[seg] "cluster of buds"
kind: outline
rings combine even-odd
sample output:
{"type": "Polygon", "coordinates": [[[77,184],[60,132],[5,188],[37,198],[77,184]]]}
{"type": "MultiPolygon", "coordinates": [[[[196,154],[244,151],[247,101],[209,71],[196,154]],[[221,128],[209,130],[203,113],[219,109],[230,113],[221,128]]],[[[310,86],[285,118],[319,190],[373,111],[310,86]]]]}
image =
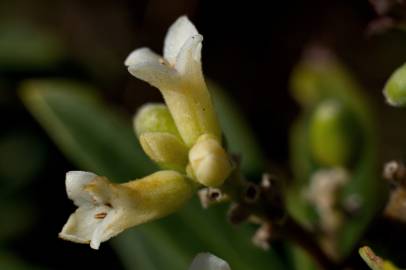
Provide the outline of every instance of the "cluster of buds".
{"type": "Polygon", "coordinates": [[[123,184],[114,184],[107,179],[88,172],[68,172],[66,178],[66,186],[68,195],[79,208],[70,217],[60,234],[61,238],[80,243],[90,243],[92,248],[97,249],[100,243],[109,239],[127,228],[165,216],[177,210],[189,200],[199,186],[219,188],[229,176],[233,168],[231,160],[222,145],[221,129],[202,73],[201,60],[202,37],[188,18],[183,15],[169,29],[165,39],[163,58],[147,48],[141,48],[134,51],[126,59],[125,64],[131,74],[159,89],[163,96],[166,104],[147,104],[140,109],[134,119],[134,125],[137,136],[145,153],[163,169],[149,176],[123,184]]]}

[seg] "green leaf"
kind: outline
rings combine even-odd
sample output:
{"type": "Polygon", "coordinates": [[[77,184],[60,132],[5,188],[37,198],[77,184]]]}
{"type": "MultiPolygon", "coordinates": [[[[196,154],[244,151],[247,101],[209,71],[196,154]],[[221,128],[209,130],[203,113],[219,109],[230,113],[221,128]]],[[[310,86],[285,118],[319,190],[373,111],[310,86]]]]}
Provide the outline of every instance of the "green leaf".
{"type": "Polygon", "coordinates": [[[289,262],[293,263],[293,268],[299,270],[314,270],[318,269],[316,264],[311,257],[307,254],[305,250],[299,246],[293,243],[288,243],[287,248],[288,248],[289,262]]]}
{"type": "Polygon", "coordinates": [[[1,251],[0,249],[0,269],[15,270],[41,270],[45,269],[45,268],[34,266],[29,263],[26,262],[22,259],[6,251],[1,251]]]}
{"type": "Polygon", "coordinates": [[[12,70],[43,69],[47,69],[54,66],[61,61],[65,53],[62,42],[53,34],[34,27],[30,24],[19,21],[17,22],[3,22],[0,25],[0,70],[12,70]]]}
{"type": "Polygon", "coordinates": [[[227,94],[227,92],[218,85],[211,81],[208,82],[208,87],[212,96],[222,129],[226,138],[229,151],[233,153],[238,154],[242,157],[242,171],[248,176],[258,177],[264,172],[265,166],[265,157],[262,150],[258,144],[254,134],[249,126],[248,122],[241,111],[239,111],[238,106],[227,94]]]}
{"type": "MultiPolygon", "coordinates": [[[[21,198],[15,198],[15,194],[10,195],[1,197],[0,204],[0,211],[4,217],[8,217],[0,220],[0,244],[16,238],[20,236],[31,228],[36,220],[36,209],[27,201],[21,198]]],[[[6,268],[0,268],[1,269],[8,269],[6,268]]]]}
{"type": "Polygon", "coordinates": [[[60,80],[40,80],[25,82],[22,86],[22,97],[25,104],[65,154],[69,158],[79,166],[87,169],[97,174],[106,176],[117,181],[122,181],[139,177],[154,171],[155,167],[143,153],[130,126],[130,121],[124,122],[118,115],[114,113],[95,96],[95,91],[88,86],[77,83],[60,80]]]}
{"type": "Polygon", "coordinates": [[[15,189],[25,185],[35,176],[45,162],[46,150],[41,140],[36,137],[25,130],[16,130],[6,134],[0,138],[0,194],[7,192],[11,189],[15,189]]]}
{"type": "MultiPolygon", "coordinates": [[[[79,84],[65,81],[44,81],[29,81],[23,85],[22,97],[26,105],[68,157],[78,165],[81,169],[93,171],[101,175],[106,175],[111,179],[126,180],[141,176],[153,171],[155,167],[147,160],[137,144],[135,135],[133,135],[129,120],[127,125],[105,105],[100,101],[92,90],[79,84]]],[[[234,229],[226,220],[225,209],[220,207],[204,211],[195,197],[182,211],[163,219],[136,227],[125,232],[111,241],[127,269],[158,270],[164,269],[175,270],[186,269],[197,252],[208,251],[219,256],[229,262],[234,270],[249,270],[269,268],[284,269],[284,265],[273,251],[266,253],[252,246],[250,240],[254,229],[245,225],[234,229]]]]}
{"type": "Polygon", "coordinates": [[[353,176],[340,195],[340,204],[342,208],[352,198],[357,198],[361,204],[359,210],[350,218],[346,219],[337,236],[337,256],[341,258],[347,256],[352,250],[370,221],[381,205],[385,194],[382,181],[379,176],[377,161],[377,140],[373,114],[369,104],[361,88],[352,78],[347,70],[335,59],[327,54],[323,57],[305,59],[296,67],[291,78],[293,94],[297,101],[303,106],[304,112],[291,131],[291,144],[292,166],[294,173],[294,183],[292,189],[289,193],[288,204],[289,211],[301,222],[306,222],[306,218],[314,224],[314,210],[309,212],[310,205],[297,191],[302,191],[307,188],[311,176],[316,170],[326,167],[316,161],[312,155],[309,145],[309,131],[312,114],[319,104],[327,100],[333,100],[345,106],[358,128],[345,131],[354,132],[353,136],[360,136],[360,144],[352,150],[357,158],[350,163],[346,168],[353,176]],[[307,211],[307,217],[302,216],[307,211]]]}

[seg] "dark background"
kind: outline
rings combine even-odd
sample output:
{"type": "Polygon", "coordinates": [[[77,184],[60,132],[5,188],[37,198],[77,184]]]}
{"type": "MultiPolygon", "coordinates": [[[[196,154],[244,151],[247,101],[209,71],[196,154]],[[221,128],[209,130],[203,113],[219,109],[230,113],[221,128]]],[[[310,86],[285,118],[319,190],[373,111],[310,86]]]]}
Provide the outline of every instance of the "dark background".
{"type": "MultiPolygon", "coordinates": [[[[288,86],[290,73],[306,48],[315,44],[325,46],[337,55],[364,87],[375,108],[377,122],[381,128],[381,159],[401,158],[406,149],[405,113],[386,106],[381,91],[390,73],[406,60],[406,34],[394,30],[378,35],[370,36],[366,34],[367,25],[377,16],[368,1],[234,1],[162,0],[142,1],[16,0],[0,0],[0,29],[10,25],[24,25],[44,33],[48,33],[59,40],[64,55],[52,68],[45,66],[35,68],[4,60],[1,49],[7,39],[2,39],[0,30],[0,85],[7,90],[0,92],[1,131],[0,156],[2,200],[13,199],[25,201],[29,206],[27,223],[18,233],[6,235],[0,239],[0,247],[36,265],[43,265],[51,269],[76,269],[88,267],[106,269],[120,269],[120,263],[109,245],[103,245],[99,251],[93,251],[89,247],[70,243],[57,238],[58,233],[74,207],[65,195],[64,172],[77,169],[66,160],[46,134],[25,109],[17,95],[16,90],[21,81],[28,78],[41,78],[58,77],[78,79],[96,85],[108,103],[114,104],[130,118],[137,108],[147,101],[160,100],[159,91],[130,76],[123,64],[124,60],[131,50],[141,46],[148,46],[161,53],[164,37],[168,26],[180,15],[187,14],[204,36],[203,63],[205,75],[224,87],[237,102],[248,119],[272,166],[287,168],[288,158],[288,134],[290,125],[299,113],[299,108],[289,95],[288,86]],[[26,167],[32,163],[36,164],[34,177],[28,177],[16,187],[8,188],[7,181],[13,181],[13,177],[3,172],[14,166],[17,171],[26,167]]],[[[0,216],[1,223],[8,223],[7,218],[20,210],[6,208],[0,216]]],[[[371,232],[374,237],[388,240],[393,234],[382,232],[371,232]]],[[[23,47],[31,41],[28,36],[17,45],[23,47]]]]}

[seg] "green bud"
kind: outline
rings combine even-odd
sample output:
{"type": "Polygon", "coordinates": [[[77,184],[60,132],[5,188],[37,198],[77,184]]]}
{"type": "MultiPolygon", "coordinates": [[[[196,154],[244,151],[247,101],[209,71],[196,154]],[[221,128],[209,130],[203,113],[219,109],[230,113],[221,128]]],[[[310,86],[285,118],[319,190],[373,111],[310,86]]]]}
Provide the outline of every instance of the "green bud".
{"type": "Polygon", "coordinates": [[[135,131],[138,137],[142,134],[146,132],[164,132],[172,134],[179,138],[180,136],[173,119],[166,105],[159,103],[150,103],[144,105],[139,109],[134,118],[133,122],[135,131]]]}
{"type": "Polygon", "coordinates": [[[339,102],[335,100],[328,100],[320,103],[314,111],[309,124],[309,133],[310,147],[313,157],[318,164],[325,166],[343,166],[347,165],[353,160],[354,156],[358,151],[359,130],[354,119],[348,110],[339,102]]]}
{"type": "Polygon", "coordinates": [[[188,149],[184,143],[180,139],[174,135],[170,133],[160,132],[145,132],[140,135],[139,140],[142,147],[145,153],[155,162],[160,166],[167,169],[173,169],[184,173],[188,160],[188,149]]]}
{"type": "Polygon", "coordinates": [[[193,178],[198,182],[209,187],[220,187],[230,174],[232,169],[232,165],[226,152],[219,142],[216,136],[205,134],[200,136],[193,147],[189,150],[189,161],[190,163],[187,169],[188,175],[193,178]]]}
{"type": "Polygon", "coordinates": [[[304,106],[312,104],[316,102],[321,96],[319,88],[320,88],[319,83],[319,79],[317,71],[306,63],[302,63],[294,69],[291,77],[290,86],[293,96],[297,102],[304,106]]]}
{"type": "Polygon", "coordinates": [[[386,98],[386,100],[390,105],[398,107],[402,107],[406,106],[406,62],[405,64],[398,68],[391,76],[387,82],[384,89],[384,94],[386,98]]]}

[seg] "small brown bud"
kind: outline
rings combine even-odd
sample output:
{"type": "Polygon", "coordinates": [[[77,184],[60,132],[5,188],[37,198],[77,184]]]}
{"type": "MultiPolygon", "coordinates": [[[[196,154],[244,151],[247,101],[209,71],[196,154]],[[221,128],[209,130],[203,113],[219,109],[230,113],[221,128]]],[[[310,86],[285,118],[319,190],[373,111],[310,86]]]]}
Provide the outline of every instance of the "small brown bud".
{"type": "Polygon", "coordinates": [[[406,165],[399,161],[391,161],[389,162],[388,162],[384,165],[383,176],[385,179],[394,183],[406,186],[406,165]]]}
{"type": "Polygon", "coordinates": [[[252,239],[253,244],[264,250],[269,250],[270,246],[270,242],[272,238],[272,224],[270,223],[265,223],[258,229],[252,239]]]}
{"type": "Polygon", "coordinates": [[[249,204],[255,203],[259,198],[260,196],[260,189],[258,185],[251,183],[247,183],[246,188],[245,186],[243,197],[245,202],[249,204]]]}
{"type": "Polygon", "coordinates": [[[198,195],[201,203],[204,208],[207,208],[213,204],[221,202],[225,200],[226,200],[226,195],[223,194],[220,189],[214,188],[204,188],[200,190],[199,189],[198,195]]]}
{"type": "Polygon", "coordinates": [[[390,218],[398,220],[406,223],[406,190],[400,187],[395,189],[391,192],[390,197],[385,210],[385,215],[390,218]]]}

